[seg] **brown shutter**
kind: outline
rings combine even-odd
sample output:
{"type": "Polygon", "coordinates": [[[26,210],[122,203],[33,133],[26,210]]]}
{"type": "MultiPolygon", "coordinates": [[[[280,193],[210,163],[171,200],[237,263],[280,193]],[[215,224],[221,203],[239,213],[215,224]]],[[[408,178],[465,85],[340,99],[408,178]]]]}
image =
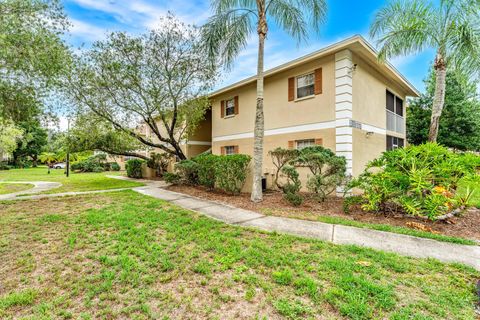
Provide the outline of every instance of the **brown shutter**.
{"type": "Polygon", "coordinates": [[[224,118],[225,116],[225,102],[223,99],[221,102],[221,118],[224,118]]]}
{"type": "Polygon", "coordinates": [[[291,140],[293,141],[288,141],[288,149],[294,149],[295,143],[295,141],[291,140]]]}
{"type": "Polygon", "coordinates": [[[225,155],[225,147],[223,146],[220,147],[221,155],[225,155]]]}
{"type": "Polygon", "coordinates": [[[315,70],[315,76],[314,91],[315,95],[321,94],[322,92],[322,68],[319,68],[315,70]]]}
{"type": "Polygon", "coordinates": [[[239,153],[239,147],[240,146],[236,145],[234,147],[234,153],[237,154],[239,153]]]}
{"type": "Polygon", "coordinates": [[[234,98],[234,114],[236,114],[236,116],[239,112],[239,98],[240,97],[236,96],[234,98]]]}
{"type": "Polygon", "coordinates": [[[288,101],[293,101],[295,98],[295,79],[296,78],[292,77],[288,79],[288,101]]]}
{"type": "Polygon", "coordinates": [[[323,139],[319,138],[317,139],[315,139],[315,144],[318,145],[322,146],[323,144],[323,139]]]}

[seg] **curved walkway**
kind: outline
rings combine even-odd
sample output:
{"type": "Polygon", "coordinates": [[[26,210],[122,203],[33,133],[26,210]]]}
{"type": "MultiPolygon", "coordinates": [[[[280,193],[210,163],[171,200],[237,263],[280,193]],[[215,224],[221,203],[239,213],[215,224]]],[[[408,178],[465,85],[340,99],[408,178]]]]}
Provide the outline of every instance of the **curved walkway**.
{"type": "Polygon", "coordinates": [[[457,262],[471,266],[480,271],[480,246],[474,245],[461,245],[394,233],[361,228],[288,218],[269,216],[211,201],[201,199],[184,194],[170,191],[157,187],[148,186],[133,188],[134,191],[160,199],[165,200],[184,208],[195,211],[207,216],[229,224],[255,228],[266,231],[274,231],[304,237],[317,239],[343,245],[357,245],[384,251],[392,252],[403,255],[421,258],[434,258],[444,262],[457,262]]]}
{"type": "Polygon", "coordinates": [[[0,181],[0,183],[11,184],[32,184],[35,186],[29,189],[8,194],[0,195],[0,200],[8,200],[15,199],[19,195],[35,194],[50,190],[62,186],[62,184],[57,182],[35,181],[0,181]]]}

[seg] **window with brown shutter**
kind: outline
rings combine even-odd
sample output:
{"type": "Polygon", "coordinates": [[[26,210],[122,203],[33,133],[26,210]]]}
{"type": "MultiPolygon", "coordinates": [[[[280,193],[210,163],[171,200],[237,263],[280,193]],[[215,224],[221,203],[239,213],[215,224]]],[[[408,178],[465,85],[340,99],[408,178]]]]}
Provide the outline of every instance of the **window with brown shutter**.
{"type": "Polygon", "coordinates": [[[315,70],[315,80],[314,91],[315,95],[321,94],[322,92],[322,68],[319,68],[315,70]]]}
{"type": "Polygon", "coordinates": [[[288,79],[288,101],[293,101],[295,98],[295,79],[296,78],[292,77],[288,79]]]}
{"type": "Polygon", "coordinates": [[[323,144],[323,139],[319,138],[315,139],[315,145],[319,145],[322,146],[323,144]]]}
{"type": "Polygon", "coordinates": [[[234,98],[234,113],[235,115],[239,114],[239,98],[240,97],[236,96],[234,98]]]}
{"type": "Polygon", "coordinates": [[[222,154],[223,155],[230,155],[237,154],[239,149],[238,146],[239,145],[229,145],[231,146],[226,146],[222,147],[224,150],[222,154]]]}
{"type": "Polygon", "coordinates": [[[225,102],[223,99],[221,102],[221,118],[224,118],[225,116],[225,102]]]}
{"type": "Polygon", "coordinates": [[[295,147],[295,141],[291,140],[293,141],[288,141],[288,149],[294,149],[295,147]]]}
{"type": "Polygon", "coordinates": [[[225,155],[225,148],[226,147],[222,146],[221,145],[220,150],[221,155],[225,155]]]}

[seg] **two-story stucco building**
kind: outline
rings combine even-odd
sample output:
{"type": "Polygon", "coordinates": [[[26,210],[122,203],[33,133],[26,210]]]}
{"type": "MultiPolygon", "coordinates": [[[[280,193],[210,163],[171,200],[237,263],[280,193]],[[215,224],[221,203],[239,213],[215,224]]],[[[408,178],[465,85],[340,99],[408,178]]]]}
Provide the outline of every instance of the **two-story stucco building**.
{"type": "MultiPolygon", "coordinates": [[[[418,97],[418,92],[392,65],[378,61],[376,52],[364,38],[355,36],[269,70],[265,71],[264,102],[265,126],[264,151],[264,174],[269,186],[274,169],[267,152],[277,147],[292,148],[301,148],[309,145],[320,144],[347,158],[347,172],[356,176],[362,172],[366,163],[377,157],[386,150],[404,145],[406,140],[405,134],[406,96],[418,97]]],[[[256,100],[256,77],[251,77],[218,90],[212,93],[211,125],[212,149],[213,154],[227,154],[236,153],[253,154],[253,136],[256,100]]],[[[251,188],[251,179],[247,179],[246,191],[251,188]]]]}

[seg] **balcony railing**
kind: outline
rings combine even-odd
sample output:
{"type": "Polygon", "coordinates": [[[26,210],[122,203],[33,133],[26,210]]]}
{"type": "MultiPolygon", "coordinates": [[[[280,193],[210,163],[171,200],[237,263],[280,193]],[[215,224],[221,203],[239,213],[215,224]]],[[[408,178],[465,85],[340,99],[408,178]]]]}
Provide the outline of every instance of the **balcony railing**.
{"type": "Polygon", "coordinates": [[[396,114],[395,113],[388,110],[387,111],[387,130],[403,134],[405,133],[405,126],[404,117],[401,116],[396,114]]]}

